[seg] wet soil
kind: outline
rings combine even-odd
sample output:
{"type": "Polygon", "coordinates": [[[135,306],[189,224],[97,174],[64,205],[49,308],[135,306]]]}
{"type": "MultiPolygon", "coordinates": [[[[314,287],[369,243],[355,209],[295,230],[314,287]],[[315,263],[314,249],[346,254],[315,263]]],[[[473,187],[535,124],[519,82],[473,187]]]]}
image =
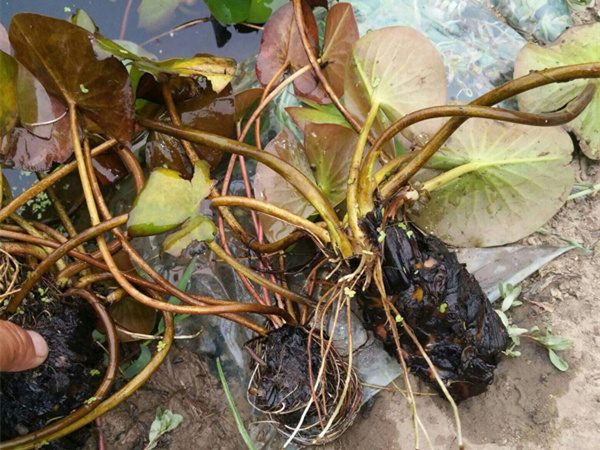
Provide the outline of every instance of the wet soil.
{"type": "MultiPolygon", "coordinates": [[[[45,338],[49,348],[49,355],[46,361],[38,368],[18,373],[1,373],[0,378],[0,398],[1,440],[3,441],[41,429],[51,421],[63,417],[83,405],[86,400],[92,396],[101,380],[101,375],[92,376],[91,369],[101,369],[103,353],[100,347],[93,340],[92,333],[96,326],[96,316],[91,306],[83,299],[57,296],[58,292],[51,278],[44,278],[20,306],[21,313],[14,315],[11,320],[26,329],[34,329],[45,338]]],[[[53,443],[47,448],[64,449],[80,449],[89,436],[89,430],[85,428],[53,443]]]]}

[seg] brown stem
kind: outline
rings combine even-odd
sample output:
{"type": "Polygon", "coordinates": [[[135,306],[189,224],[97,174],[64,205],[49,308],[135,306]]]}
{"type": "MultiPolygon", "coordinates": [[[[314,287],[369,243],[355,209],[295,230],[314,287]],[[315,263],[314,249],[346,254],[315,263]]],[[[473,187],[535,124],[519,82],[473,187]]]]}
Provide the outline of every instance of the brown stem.
{"type": "MultiPolygon", "coordinates": [[[[63,166],[50,174],[43,180],[35,184],[15,198],[2,209],[0,211],[0,222],[4,222],[8,217],[35,196],[44,191],[47,187],[52,185],[65,176],[77,169],[77,163],[74,161],[63,166]]],[[[117,140],[111,139],[96,147],[92,151],[92,156],[94,157],[103,153],[116,144],[117,140]]]]}
{"type": "Polygon", "coordinates": [[[578,97],[573,100],[561,111],[550,113],[536,114],[475,105],[451,105],[426,108],[406,115],[390,126],[377,140],[368,152],[361,169],[359,180],[359,205],[371,205],[368,210],[372,210],[372,196],[377,184],[372,175],[378,153],[385,144],[397,134],[416,123],[433,118],[449,117],[481,118],[541,127],[548,127],[562,125],[569,122],[578,116],[588,105],[593,99],[596,88],[594,84],[589,84],[578,97]],[[369,189],[360,189],[369,181],[369,189]]]}
{"type": "Polygon", "coordinates": [[[115,407],[134,393],[139,387],[143,385],[158,368],[166,357],[172,345],[174,336],[174,326],[172,314],[163,311],[163,317],[165,326],[165,330],[162,341],[164,345],[161,350],[158,350],[149,363],[131,380],[121,389],[114,394],[108,399],[97,405],[95,409],[86,413],[83,417],[78,417],[76,421],[66,426],[55,427],[60,423],[57,422],[40,431],[24,437],[17,438],[11,441],[0,443],[0,450],[27,449],[37,447],[44,440],[50,442],[71,433],[76,430],[86,425],[115,407]],[[39,438],[37,434],[44,431],[52,429],[48,434],[44,434],[44,438],[39,438]],[[27,437],[33,435],[33,439],[27,437]]]}
{"type": "MultiPolygon", "coordinates": [[[[315,72],[317,77],[334,104],[356,132],[360,133],[362,126],[350,113],[341,102],[326,78],[322,70],[315,54],[314,54],[306,32],[306,27],[302,10],[302,0],[294,0],[293,3],[294,7],[295,19],[303,45],[312,67],[315,72]]],[[[373,144],[373,138],[369,136],[369,143],[373,144]]]]}

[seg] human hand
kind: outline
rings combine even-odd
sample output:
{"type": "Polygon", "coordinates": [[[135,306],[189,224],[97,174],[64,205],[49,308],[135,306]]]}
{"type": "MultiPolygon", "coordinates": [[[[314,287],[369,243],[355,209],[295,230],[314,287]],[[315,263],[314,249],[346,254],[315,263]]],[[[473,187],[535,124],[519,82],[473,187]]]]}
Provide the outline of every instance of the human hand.
{"type": "Polygon", "coordinates": [[[15,372],[22,371],[37,367],[45,361],[48,355],[48,347],[46,342],[42,336],[36,332],[25,330],[12,322],[0,320],[0,371],[7,372],[15,372]]]}

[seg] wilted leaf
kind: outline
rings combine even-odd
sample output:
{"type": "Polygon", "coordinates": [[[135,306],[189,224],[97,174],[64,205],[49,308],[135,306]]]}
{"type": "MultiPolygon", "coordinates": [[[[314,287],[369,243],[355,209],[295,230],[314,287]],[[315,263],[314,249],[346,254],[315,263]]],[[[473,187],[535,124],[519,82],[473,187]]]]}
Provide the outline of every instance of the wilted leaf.
{"type": "Polygon", "coordinates": [[[31,133],[27,129],[20,127],[14,128],[10,134],[2,138],[0,153],[0,161],[13,168],[34,171],[47,171],[54,162],[62,163],[71,156],[73,149],[68,116],[64,114],[64,104],[52,98],[53,115],[58,116],[63,115],[63,117],[52,125],[49,139],[41,138],[31,133]]]}
{"type": "Polygon", "coordinates": [[[0,23],[0,51],[2,51],[8,54],[11,54],[11,48],[8,36],[8,34],[5,27],[0,23]]]}
{"type": "MultiPolygon", "coordinates": [[[[254,183],[254,192],[257,199],[266,201],[303,217],[308,217],[315,213],[315,209],[308,202],[298,191],[279,175],[269,168],[261,164],[257,164],[254,183]]],[[[301,143],[289,128],[284,127],[282,131],[265,147],[264,151],[278,156],[295,167],[302,172],[314,183],[315,180],[301,143]]],[[[260,213],[260,218],[265,234],[270,241],[274,242],[290,234],[295,229],[279,220],[260,213]]]]}
{"type": "MultiPolygon", "coordinates": [[[[567,29],[552,45],[541,47],[535,44],[528,44],[522,48],[517,57],[515,64],[514,74],[515,78],[523,76],[534,70],[577,64],[596,62],[600,61],[600,22],[592,25],[584,25],[567,29]]],[[[526,111],[537,112],[550,112],[560,109],[571,100],[578,96],[590,81],[582,79],[566,83],[555,83],[526,92],[518,96],[519,108],[526,111]]],[[[591,102],[583,112],[566,126],[577,135],[581,148],[586,156],[593,159],[600,159],[600,81],[595,80],[597,87],[595,95],[591,102]]]]}
{"type": "Polygon", "coordinates": [[[4,136],[12,130],[18,121],[18,108],[16,83],[18,71],[18,66],[16,61],[8,54],[0,50],[0,137],[4,136]]]}
{"type": "Polygon", "coordinates": [[[128,170],[119,156],[114,152],[109,151],[96,156],[92,161],[92,165],[94,169],[99,182],[101,186],[108,186],[115,183],[129,174],[128,170]]]}
{"type": "Polygon", "coordinates": [[[259,100],[264,92],[264,88],[250,88],[252,89],[247,89],[236,94],[235,95],[235,106],[234,121],[237,122],[243,119],[250,108],[252,108],[259,100]]]}
{"type": "Polygon", "coordinates": [[[95,33],[98,32],[98,28],[95,23],[89,15],[82,9],[77,9],[76,13],[70,19],[72,23],[81,27],[85,29],[91,33],[95,33]]]}
{"type": "MultiPolygon", "coordinates": [[[[259,54],[256,63],[256,76],[263,86],[265,86],[288,61],[292,71],[296,71],[310,63],[302,43],[294,17],[293,5],[289,3],[276,10],[264,27],[259,54]]],[[[303,0],[302,5],[306,26],[306,31],[314,52],[318,54],[319,46],[318,30],[314,16],[309,6],[303,0]]],[[[313,72],[307,72],[294,81],[294,85],[298,94],[303,96],[310,95],[317,87],[317,82],[313,72]]]]}
{"type": "MultiPolygon", "coordinates": [[[[235,131],[235,124],[233,119],[234,109],[234,102],[231,87],[229,86],[219,94],[209,89],[192,99],[176,104],[177,110],[183,124],[198,130],[233,138],[235,131]]],[[[175,163],[179,166],[180,157],[176,154],[182,155],[184,151],[178,139],[159,133],[152,132],[148,141],[146,153],[151,156],[148,162],[152,162],[153,166],[167,164],[167,167],[174,168],[171,164],[175,163]]],[[[224,153],[211,147],[193,144],[194,148],[200,157],[208,162],[212,168],[216,168],[224,153]]],[[[159,117],[160,121],[171,122],[167,112],[163,112],[159,117]]],[[[183,165],[188,166],[184,161],[183,165]]]]}
{"type": "Polygon", "coordinates": [[[216,228],[213,222],[205,216],[197,216],[184,223],[180,230],[174,232],[167,237],[163,243],[162,250],[176,257],[180,256],[183,251],[187,247],[194,242],[201,242],[212,241],[216,233],[216,228]]]}
{"type": "Polygon", "coordinates": [[[336,124],[351,128],[350,124],[346,120],[334,104],[326,104],[322,105],[307,99],[300,99],[307,105],[300,107],[289,107],[285,108],[288,113],[298,128],[306,135],[306,126],[311,123],[322,124],[336,124]]]}
{"type": "Polygon", "coordinates": [[[211,82],[213,90],[218,93],[222,91],[228,84],[234,76],[236,68],[236,64],[235,60],[227,58],[220,58],[208,55],[203,55],[185,59],[173,59],[155,63],[160,70],[166,73],[171,73],[183,76],[189,76],[193,77],[200,76],[207,78],[211,82]]]}
{"type": "Polygon", "coordinates": [[[459,129],[427,164],[429,169],[416,176],[422,181],[440,173],[468,163],[479,163],[480,167],[443,185],[431,193],[431,201],[419,210],[411,212],[411,217],[418,226],[426,232],[434,234],[444,241],[456,246],[483,247],[502,245],[523,238],[536,230],[550,219],[564,203],[573,186],[574,176],[569,164],[573,145],[568,133],[560,128],[547,128],[542,131],[533,127],[472,118],[459,129]]]}
{"type": "Polygon", "coordinates": [[[180,174],[168,169],[158,169],[152,172],[143,190],[138,196],[130,213],[127,227],[129,235],[136,236],[145,236],[158,234],[169,231],[180,225],[184,224],[181,230],[167,238],[167,251],[175,252],[184,248],[194,240],[213,240],[215,228],[212,224],[212,234],[208,233],[209,226],[205,221],[210,221],[200,214],[200,205],[209,193],[212,183],[210,179],[208,163],[201,161],[196,165],[193,179],[189,181],[181,178],[180,174]],[[185,246],[177,245],[176,239],[184,239],[185,246]]]}
{"type": "Polygon", "coordinates": [[[152,31],[156,30],[163,26],[168,24],[174,19],[176,11],[180,4],[182,4],[190,6],[194,4],[196,0],[142,0],[138,8],[139,19],[138,24],[139,27],[152,31]]]}
{"type": "Polygon", "coordinates": [[[307,124],[304,140],[306,153],[308,161],[311,165],[317,185],[332,205],[336,206],[345,199],[348,183],[348,177],[352,158],[358,137],[357,133],[352,129],[344,126],[333,124],[307,124]]]}
{"type": "MultiPolygon", "coordinates": [[[[150,334],[154,327],[156,320],[156,310],[141,303],[130,297],[125,297],[119,301],[111,304],[109,308],[109,312],[115,323],[119,325],[126,330],[133,333],[146,334],[150,334]]],[[[134,340],[123,333],[119,333],[119,338],[121,342],[126,342],[134,340]]]]}
{"type": "MultiPolygon", "coordinates": [[[[445,104],[447,99],[446,76],[443,61],[435,46],[421,33],[410,27],[396,26],[372,31],[359,39],[354,45],[345,71],[345,100],[347,108],[362,122],[373,104],[378,103],[380,107],[379,122],[374,128],[379,133],[388,120],[392,122],[411,112],[427,107],[445,104]]],[[[432,136],[441,124],[440,120],[436,119],[422,122],[407,129],[405,136],[413,140],[419,133],[432,136]]]]}
{"type": "Polygon", "coordinates": [[[344,79],[345,67],[351,52],[353,44],[359,39],[358,27],[354,15],[352,5],[348,3],[335,3],[328,12],[323,47],[323,54],[321,58],[326,64],[323,70],[325,76],[330,83],[337,96],[340,97],[344,94],[344,79]]]}
{"type": "Polygon", "coordinates": [[[125,143],[131,140],[134,122],[134,102],[131,84],[126,68],[116,58],[106,58],[100,61],[95,55],[92,44],[93,35],[81,27],[62,20],[30,13],[20,13],[12,18],[9,35],[17,60],[31,71],[50,93],[75,104],[92,120],[102,126],[107,134],[125,143]]]}

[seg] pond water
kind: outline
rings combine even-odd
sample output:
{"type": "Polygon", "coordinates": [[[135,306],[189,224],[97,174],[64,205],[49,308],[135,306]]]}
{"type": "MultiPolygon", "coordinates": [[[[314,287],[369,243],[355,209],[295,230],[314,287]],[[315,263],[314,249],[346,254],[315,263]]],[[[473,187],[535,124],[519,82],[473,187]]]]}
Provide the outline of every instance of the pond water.
{"type": "MultiPolygon", "coordinates": [[[[162,23],[160,27],[149,30],[139,26],[140,15],[138,9],[140,0],[84,0],[78,1],[56,0],[0,0],[0,22],[8,30],[11,18],[16,14],[23,12],[31,12],[68,20],[79,9],[83,9],[95,21],[100,33],[111,39],[125,39],[142,45],[144,49],[163,60],[178,57],[191,57],[198,53],[207,53],[232,58],[239,62],[244,60],[256,53],[259,47],[262,31],[242,26],[242,33],[233,27],[225,27],[213,21],[202,22],[175,32],[169,32],[180,25],[197,19],[210,18],[211,14],[203,0],[185,0],[176,11],[174,15],[162,23]],[[129,13],[125,20],[126,10],[130,3],[129,13]],[[124,33],[121,32],[125,21],[124,33]]],[[[3,172],[11,187],[15,196],[37,181],[35,174],[25,171],[5,169],[3,172]]]]}

